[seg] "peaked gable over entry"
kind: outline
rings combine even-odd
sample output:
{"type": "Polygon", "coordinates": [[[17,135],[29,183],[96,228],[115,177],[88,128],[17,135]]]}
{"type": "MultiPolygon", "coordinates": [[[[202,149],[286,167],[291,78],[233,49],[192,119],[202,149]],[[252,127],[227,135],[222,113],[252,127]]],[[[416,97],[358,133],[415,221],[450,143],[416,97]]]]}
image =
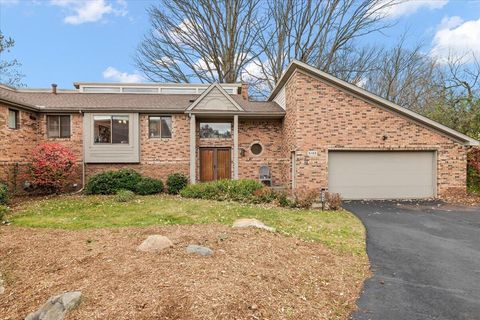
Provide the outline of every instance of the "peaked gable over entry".
{"type": "Polygon", "coordinates": [[[187,110],[190,111],[196,110],[207,111],[233,111],[231,112],[240,111],[244,111],[242,107],[217,83],[214,83],[190,106],[187,110]]]}

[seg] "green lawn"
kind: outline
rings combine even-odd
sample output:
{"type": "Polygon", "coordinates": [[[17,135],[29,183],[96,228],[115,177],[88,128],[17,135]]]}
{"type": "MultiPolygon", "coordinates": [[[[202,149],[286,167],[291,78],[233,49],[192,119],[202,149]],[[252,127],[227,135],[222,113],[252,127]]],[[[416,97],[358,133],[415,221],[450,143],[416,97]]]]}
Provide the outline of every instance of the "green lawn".
{"type": "Polygon", "coordinates": [[[289,209],[236,203],[186,199],[172,196],[163,195],[136,197],[133,201],[125,203],[116,202],[112,196],[65,196],[42,200],[32,200],[17,206],[9,218],[14,226],[67,229],[74,230],[93,228],[102,228],[117,227],[184,224],[200,224],[217,223],[231,225],[234,220],[243,217],[256,218],[273,227],[283,234],[296,236],[307,240],[318,241],[337,251],[345,254],[366,255],[365,248],[365,230],[360,221],[351,213],[344,211],[328,211],[289,209]]]}

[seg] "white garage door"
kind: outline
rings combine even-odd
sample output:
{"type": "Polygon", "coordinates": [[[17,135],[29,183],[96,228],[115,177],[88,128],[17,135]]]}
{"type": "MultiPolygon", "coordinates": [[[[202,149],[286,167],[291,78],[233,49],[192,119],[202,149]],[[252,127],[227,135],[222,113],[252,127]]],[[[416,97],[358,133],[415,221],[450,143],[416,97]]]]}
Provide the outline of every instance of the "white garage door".
{"type": "Polygon", "coordinates": [[[435,172],[435,152],[386,152],[368,151],[364,152],[330,151],[328,163],[329,192],[340,193],[343,199],[390,199],[413,198],[425,198],[435,196],[436,177],[435,172]]]}

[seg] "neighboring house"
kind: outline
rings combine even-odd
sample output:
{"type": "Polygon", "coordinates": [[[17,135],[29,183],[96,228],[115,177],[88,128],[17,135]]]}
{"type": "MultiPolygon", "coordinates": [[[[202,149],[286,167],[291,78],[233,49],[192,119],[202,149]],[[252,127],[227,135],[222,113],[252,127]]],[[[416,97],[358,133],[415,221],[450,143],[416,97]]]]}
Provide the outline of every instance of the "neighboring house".
{"type": "MultiPolygon", "coordinates": [[[[246,86],[241,84],[135,84],[75,83],[76,90],[57,90],[56,85],[50,90],[0,88],[0,179],[21,186],[23,181],[21,173],[33,147],[44,142],[56,142],[70,147],[81,161],[86,176],[108,169],[132,168],[148,176],[164,179],[171,172],[182,172],[188,175],[192,183],[219,179],[258,178],[260,166],[265,165],[271,169],[272,184],[297,189],[328,189],[348,199],[369,198],[420,198],[442,196],[451,191],[466,191],[466,150],[469,145],[479,145],[478,141],[302,63],[293,61],[266,102],[249,101],[246,86]]],[[[79,171],[78,187],[82,175],[79,171]]]]}

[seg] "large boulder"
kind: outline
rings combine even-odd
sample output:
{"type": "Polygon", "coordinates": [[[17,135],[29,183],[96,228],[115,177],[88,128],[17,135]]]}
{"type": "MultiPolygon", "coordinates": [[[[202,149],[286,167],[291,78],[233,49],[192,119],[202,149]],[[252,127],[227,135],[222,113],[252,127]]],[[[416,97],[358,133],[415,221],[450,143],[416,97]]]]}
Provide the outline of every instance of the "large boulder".
{"type": "Polygon", "coordinates": [[[274,228],[267,226],[262,222],[256,219],[250,219],[242,218],[244,219],[239,219],[234,222],[233,227],[236,228],[246,228],[251,227],[263,229],[272,232],[276,231],[275,230],[274,228]]]}
{"type": "Polygon", "coordinates": [[[139,245],[137,249],[140,251],[149,252],[157,252],[173,246],[173,245],[172,241],[168,238],[164,236],[158,235],[151,235],[139,245]]]}
{"type": "Polygon", "coordinates": [[[186,249],[187,253],[191,254],[192,253],[198,254],[202,256],[212,256],[214,252],[213,251],[213,250],[207,247],[205,247],[197,245],[191,245],[188,245],[186,249]]]}
{"type": "Polygon", "coordinates": [[[66,314],[71,310],[78,306],[81,300],[82,293],[79,291],[75,291],[73,292],[67,292],[53,297],[48,300],[40,309],[35,312],[28,315],[24,320],[63,320],[66,314]]]}

